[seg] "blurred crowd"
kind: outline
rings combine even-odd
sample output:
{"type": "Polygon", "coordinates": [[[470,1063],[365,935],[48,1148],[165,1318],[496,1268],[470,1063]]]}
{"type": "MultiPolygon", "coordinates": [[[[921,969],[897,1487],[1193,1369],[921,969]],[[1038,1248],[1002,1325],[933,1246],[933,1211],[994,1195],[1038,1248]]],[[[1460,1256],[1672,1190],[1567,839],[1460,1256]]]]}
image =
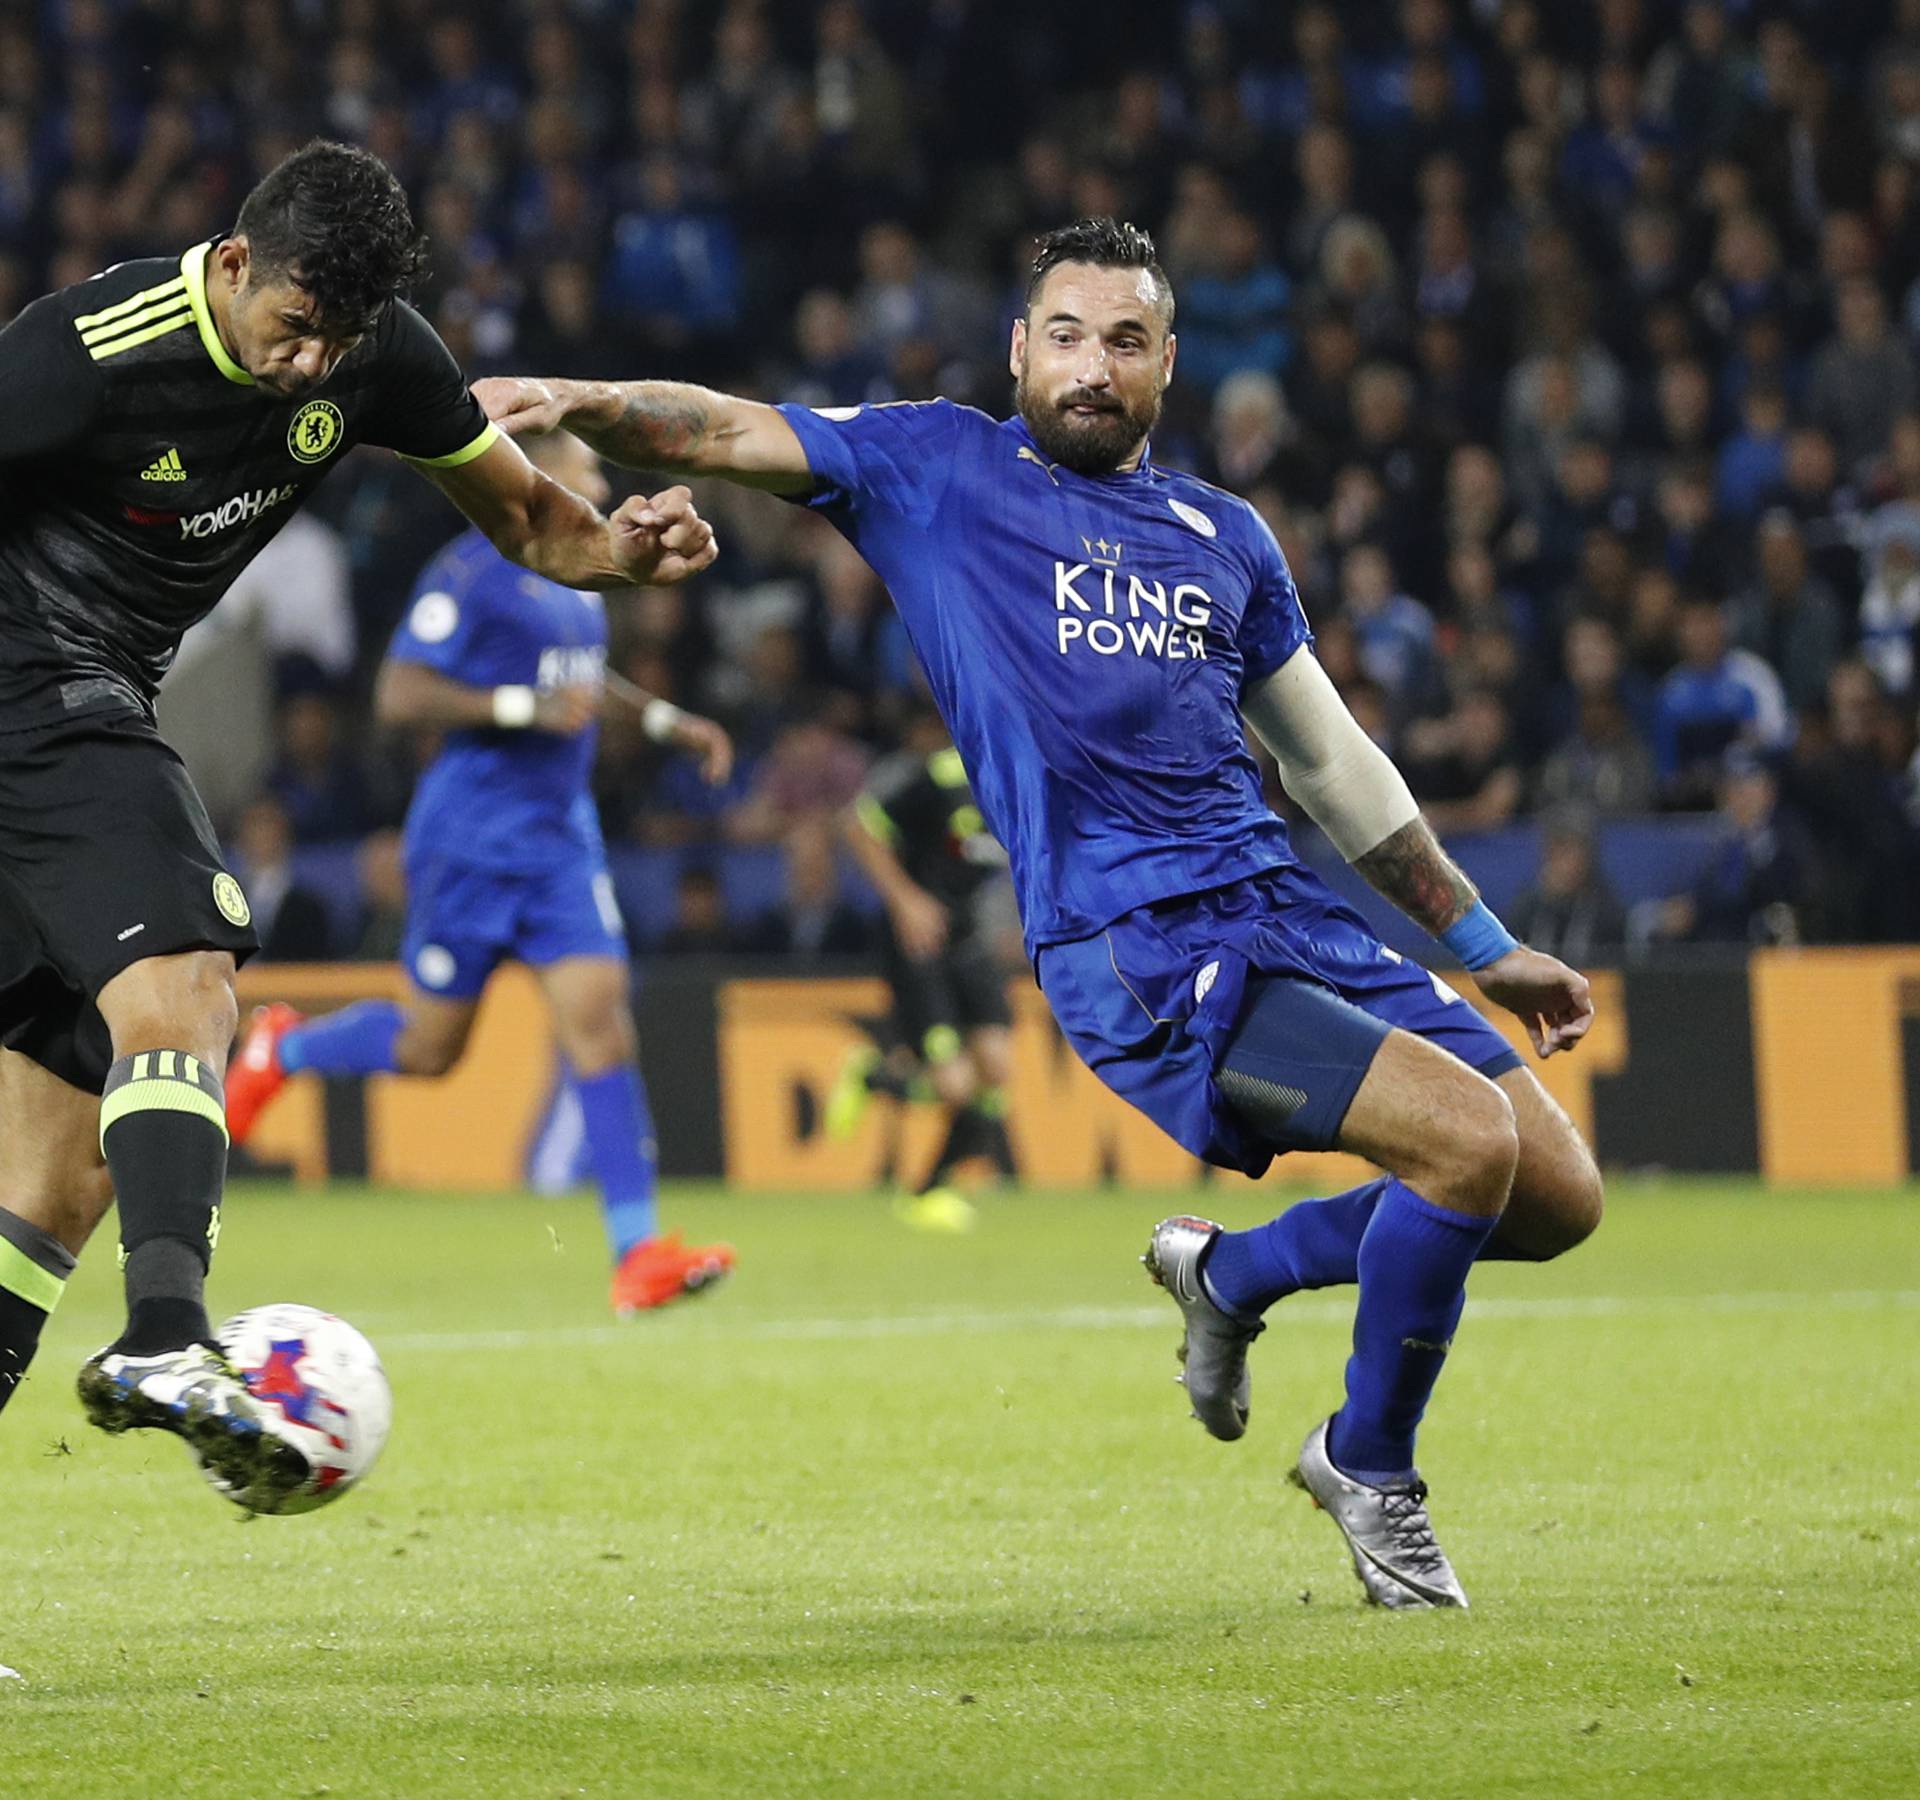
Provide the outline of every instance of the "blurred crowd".
{"type": "MultiPolygon", "coordinates": [[[[1629,929],[1592,852],[1597,824],[1647,811],[1711,812],[1720,826],[1705,873],[1638,920],[1641,937],[1739,942],[1920,937],[1920,360],[1920,0],[1344,0],[1104,0],[747,0],[0,0],[0,313],[121,257],[173,250],[226,224],[253,177],[315,131],[366,142],[402,172],[434,244],[425,308],[471,373],[668,374],[818,404],[945,395],[1005,411],[1005,340],[1033,232],[1083,213],[1117,213],[1155,230],[1179,301],[1180,362],[1156,452],[1248,496],[1284,545],[1333,678],[1449,834],[1547,820],[1533,928],[1613,944],[1629,929]]],[[[732,723],[743,740],[740,775],[718,793],[611,719],[599,781],[610,838],[693,847],[800,840],[801,865],[915,704],[913,660],[876,580],[832,532],[804,510],[724,491],[702,495],[729,552],[710,578],[617,607],[615,662],[641,685],[732,723]]],[[[422,747],[367,744],[365,693],[416,571],[452,528],[441,501],[389,458],[358,455],[333,479],[311,529],[277,546],[246,613],[276,680],[253,783],[293,842],[358,838],[394,825],[422,747]]]]}

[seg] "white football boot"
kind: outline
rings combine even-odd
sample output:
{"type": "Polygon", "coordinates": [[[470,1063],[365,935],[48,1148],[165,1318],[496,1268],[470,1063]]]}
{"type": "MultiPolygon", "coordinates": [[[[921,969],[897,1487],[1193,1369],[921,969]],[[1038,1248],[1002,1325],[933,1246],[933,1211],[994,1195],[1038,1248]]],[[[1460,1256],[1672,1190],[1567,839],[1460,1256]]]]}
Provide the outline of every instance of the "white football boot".
{"type": "Polygon", "coordinates": [[[105,1348],[82,1366],[76,1385],[89,1422],[112,1434],[138,1429],[160,1429],[182,1437],[217,1489],[249,1511],[273,1511],[284,1497],[304,1485],[312,1473],[306,1454],[279,1431],[273,1411],[260,1406],[226,1358],[210,1344],[194,1343],[180,1349],[139,1357],[105,1348]]]}

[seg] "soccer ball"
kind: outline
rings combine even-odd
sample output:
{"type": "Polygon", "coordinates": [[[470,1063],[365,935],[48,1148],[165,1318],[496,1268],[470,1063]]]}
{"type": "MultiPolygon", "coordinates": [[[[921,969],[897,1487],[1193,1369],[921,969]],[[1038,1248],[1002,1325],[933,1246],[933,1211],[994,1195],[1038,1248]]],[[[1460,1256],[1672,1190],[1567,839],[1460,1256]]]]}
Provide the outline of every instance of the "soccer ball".
{"type": "Polygon", "coordinates": [[[307,1482],[267,1510],[283,1514],[310,1512],[342,1496],[369,1471],[387,1440],[392,1416],[391,1389],[377,1353],[364,1335],[337,1316],[304,1305],[285,1303],[255,1307],[230,1318],[217,1329],[217,1341],[274,1427],[305,1454],[311,1471],[307,1482]]]}

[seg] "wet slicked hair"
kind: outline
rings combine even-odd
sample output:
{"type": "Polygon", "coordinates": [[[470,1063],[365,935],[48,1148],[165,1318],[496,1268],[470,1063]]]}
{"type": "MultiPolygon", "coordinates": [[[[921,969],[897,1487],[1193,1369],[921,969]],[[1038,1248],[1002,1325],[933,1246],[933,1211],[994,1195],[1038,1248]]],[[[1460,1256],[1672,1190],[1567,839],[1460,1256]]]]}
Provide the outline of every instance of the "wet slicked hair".
{"type": "Polygon", "coordinates": [[[1134,268],[1147,270],[1154,279],[1166,325],[1170,331],[1174,317],[1174,296],[1150,233],[1136,225],[1110,217],[1083,218],[1039,236],[1025,298],[1029,311],[1048,275],[1061,264],[1078,263],[1103,268],[1134,268]]]}
{"type": "Polygon", "coordinates": [[[426,270],[425,244],[398,179],[380,158],[353,146],[316,139],[282,161],[246,197],[234,233],[245,237],[261,277],[287,277],[316,302],[321,322],[332,331],[366,330],[393,299],[405,296],[426,270]]]}

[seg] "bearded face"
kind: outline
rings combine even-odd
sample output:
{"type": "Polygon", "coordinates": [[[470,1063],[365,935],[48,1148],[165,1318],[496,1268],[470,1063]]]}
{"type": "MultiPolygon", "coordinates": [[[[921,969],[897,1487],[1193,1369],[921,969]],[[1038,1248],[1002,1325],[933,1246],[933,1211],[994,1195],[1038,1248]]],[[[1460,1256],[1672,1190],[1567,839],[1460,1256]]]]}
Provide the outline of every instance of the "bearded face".
{"type": "Polygon", "coordinates": [[[1099,475],[1134,466],[1159,418],[1175,351],[1164,297],[1148,270],[1067,263],[1051,271],[1024,318],[1015,325],[1011,362],[1017,409],[1046,459],[1082,474],[1099,475]]]}
{"type": "Polygon", "coordinates": [[[1137,451],[1156,426],[1162,410],[1162,391],[1158,388],[1125,399],[1075,384],[1063,392],[1046,393],[1034,381],[1029,360],[1015,384],[1016,407],[1047,460],[1083,474],[1112,474],[1137,451]]]}

